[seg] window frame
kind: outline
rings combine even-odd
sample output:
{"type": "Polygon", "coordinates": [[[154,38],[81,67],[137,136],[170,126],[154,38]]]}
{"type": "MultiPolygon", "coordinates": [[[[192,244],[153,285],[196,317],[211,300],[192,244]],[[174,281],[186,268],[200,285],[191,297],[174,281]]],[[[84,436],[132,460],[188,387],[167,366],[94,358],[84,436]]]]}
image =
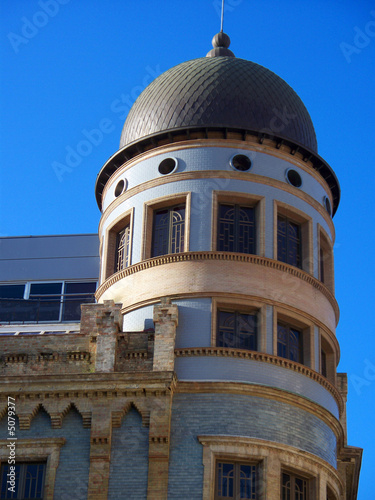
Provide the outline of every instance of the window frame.
{"type": "MultiPolygon", "coordinates": [[[[297,224],[300,226],[301,236],[301,266],[294,266],[313,275],[313,227],[312,218],[307,216],[305,213],[291,206],[279,201],[274,200],[274,261],[283,262],[278,260],[278,220],[279,216],[284,217],[297,224]]],[[[292,264],[285,263],[288,265],[294,265],[292,264]]]]}
{"type": "Polygon", "coordinates": [[[4,283],[0,283],[0,286],[6,285],[23,285],[24,289],[23,298],[18,300],[32,301],[33,300],[37,301],[39,299],[34,297],[40,297],[45,295],[47,297],[56,297],[56,303],[59,307],[58,319],[34,320],[26,320],[2,321],[6,324],[15,324],[19,323],[32,324],[45,324],[68,323],[79,323],[81,318],[73,319],[64,319],[65,310],[65,306],[67,302],[67,297],[81,296],[84,295],[90,296],[91,292],[73,293],[65,293],[67,284],[95,284],[95,291],[91,293],[94,296],[98,284],[97,280],[79,280],[64,280],[42,281],[29,281],[22,283],[14,283],[10,282],[4,283]],[[32,285],[48,285],[51,284],[56,284],[60,285],[60,294],[43,294],[39,293],[31,294],[31,289],[32,285]]]}
{"type": "MultiPolygon", "coordinates": [[[[16,461],[15,463],[10,465],[6,463],[2,463],[0,467],[0,486],[2,486],[2,482],[1,482],[3,474],[3,468],[5,467],[20,466],[19,477],[17,478],[18,486],[18,493],[16,499],[21,499],[25,498],[25,492],[27,477],[26,479],[28,465],[35,465],[39,466],[43,465],[42,479],[41,496],[37,496],[27,497],[31,500],[39,500],[43,499],[44,495],[44,488],[46,472],[46,461],[21,461],[23,462],[16,461]]],[[[6,488],[6,491],[9,491],[9,488],[6,488]]],[[[7,485],[7,481],[5,481],[5,485],[7,485]]]]}
{"type": "Polygon", "coordinates": [[[320,327],[319,338],[319,372],[333,384],[336,385],[336,366],[337,362],[336,357],[336,351],[335,347],[331,342],[327,334],[320,327]],[[326,357],[326,374],[323,373],[323,367],[322,352],[324,352],[326,357]]]}
{"type": "Polygon", "coordinates": [[[274,355],[286,360],[298,363],[287,358],[282,357],[278,355],[278,325],[281,324],[297,330],[301,332],[301,336],[302,362],[298,362],[314,370],[315,370],[315,358],[317,354],[315,351],[315,326],[311,321],[300,315],[284,309],[280,307],[275,307],[274,311],[273,338],[273,353],[274,355]]]}
{"type": "MultiPolygon", "coordinates": [[[[54,490],[56,473],[59,462],[60,452],[61,447],[65,445],[66,439],[61,437],[59,438],[38,438],[37,440],[33,439],[18,439],[16,445],[17,461],[22,462],[46,462],[44,485],[43,500],[53,500],[54,496],[54,490]]],[[[7,446],[10,442],[7,440],[0,440],[0,466],[4,464],[8,465],[9,453],[7,446]]]]}
{"type": "Polygon", "coordinates": [[[261,476],[260,471],[259,462],[252,460],[234,460],[233,458],[217,457],[215,461],[215,472],[214,476],[215,480],[214,491],[214,500],[225,500],[226,498],[234,500],[239,497],[240,480],[239,471],[239,467],[243,465],[246,466],[255,467],[256,483],[256,495],[255,499],[249,499],[252,500],[257,500],[260,498],[259,491],[261,483],[260,480],[261,476]],[[218,467],[220,463],[226,463],[233,464],[234,468],[234,480],[233,497],[227,497],[219,496],[218,487],[218,467]]]}
{"type": "Polygon", "coordinates": [[[233,191],[216,191],[215,189],[212,193],[212,234],[211,247],[213,251],[218,251],[218,237],[219,215],[219,205],[223,204],[238,205],[254,208],[255,236],[255,253],[250,255],[254,255],[265,256],[265,197],[263,196],[256,195],[233,191]]]}
{"type": "Polygon", "coordinates": [[[102,254],[103,258],[102,270],[103,270],[104,281],[117,272],[116,270],[117,254],[117,240],[119,232],[123,230],[128,226],[130,231],[129,238],[129,254],[128,256],[129,266],[132,265],[133,229],[134,217],[134,208],[131,208],[118,217],[106,228],[104,238],[104,250],[102,254]]]}
{"type": "MultiPolygon", "coordinates": [[[[315,497],[315,480],[310,477],[304,475],[300,473],[300,471],[296,472],[282,467],[280,477],[280,500],[286,500],[286,496],[283,495],[283,475],[290,475],[292,485],[295,487],[295,483],[296,479],[301,480],[306,482],[306,495],[300,500],[313,500],[315,497]]],[[[290,498],[295,498],[295,488],[291,487],[290,498]]]]}
{"type": "Polygon", "coordinates": [[[250,311],[243,311],[240,309],[235,310],[223,308],[219,308],[217,311],[217,322],[216,343],[216,347],[221,347],[229,349],[237,349],[254,351],[258,351],[258,313],[256,310],[250,311]],[[234,327],[233,336],[238,340],[240,340],[241,329],[239,323],[243,316],[251,316],[255,318],[254,321],[255,324],[253,328],[253,332],[248,335],[254,338],[255,349],[251,349],[246,347],[242,347],[218,345],[221,325],[220,318],[221,313],[228,313],[234,315],[235,326],[234,327]]]}
{"type": "Polygon", "coordinates": [[[326,285],[331,292],[334,293],[334,262],[333,245],[327,232],[323,228],[319,223],[318,225],[318,273],[319,279],[322,283],[326,285]]]}
{"type": "MultiPolygon", "coordinates": [[[[211,332],[211,346],[217,347],[218,319],[219,311],[232,312],[236,312],[244,314],[256,314],[257,318],[256,331],[256,342],[257,350],[254,352],[266,352],[267,340],[266,324],[267,308],[266,304],[258,301],[245,299],[239,297],[233,298],[212,297],[211,332]]],[[[233,349],[228,347],[227,349],[233,349]]]]}
{"type": "Polygon", "coordinates": [[[165,208],[169,208],[183,204],[185,204],[184,252],[185,253],[189,251],[190,227],[191,197],[191,192],[183,192],[181,193],[177,193],[151,200],[144,203],[143,218],[143,225],[141,260],[144,260],[152,258],[158,258],[163,256],[151,257],[153,235],[154,213],[157,210],[165,208]]]}

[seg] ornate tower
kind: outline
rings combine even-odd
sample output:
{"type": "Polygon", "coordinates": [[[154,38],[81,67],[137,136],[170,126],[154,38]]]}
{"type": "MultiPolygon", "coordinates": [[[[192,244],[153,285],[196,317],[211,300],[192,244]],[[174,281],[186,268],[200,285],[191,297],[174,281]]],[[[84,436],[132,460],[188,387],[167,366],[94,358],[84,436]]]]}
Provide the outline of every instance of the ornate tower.
{"type": "Polygon", "coordinates": [[[93,334],[92,355],[97,357],[95,371],[109,375],[118,400],[109,403],[113,428],[108,446],[108,498],[115,498],[120,464],[123,488],[139,481],[139,496],[122,497],[155,499],[265,499],[269,500],[356,499],[362,450],[347,445],[345,408],[347,384],[345,374],[336,373],[340,348],[334,332],[340,315],[334,294],[333,247],[335,232],[332,218],[339,204],[340,188],[332,168],[317,154],[317,143],[312,121],[300,98],[286,82],[266,68],[235,57],[229,48],[229,37],[221,32],[213,38],[213,49],[203,58],[185,62],[165,72],[147,87],[134,104],[123,127],[119,151],[112,156],[99,173],[96,185],[97,200],[102,213],[99,230],[101,249],[100,285],[96,294],[99,305],[84,306],[82,329],[93,334]],[[132,406],[140,413],[147,432],[129,452],[128,441],[121,438],[122,419],[132,406]]]}

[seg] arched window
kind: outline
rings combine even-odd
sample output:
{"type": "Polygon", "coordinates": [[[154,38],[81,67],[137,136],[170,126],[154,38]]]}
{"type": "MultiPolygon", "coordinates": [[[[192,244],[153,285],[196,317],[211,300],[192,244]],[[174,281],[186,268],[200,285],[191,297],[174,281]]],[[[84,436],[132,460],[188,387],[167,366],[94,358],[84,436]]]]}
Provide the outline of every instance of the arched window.
{"type": "Polygon", "coordinates": [[[119,271],[129,266],[130,262],[129,263],[130,253],[130,226],[128,225],[122,230],[117,234],[116,247],[116,257],[115,272],[119,271]]]}
{"type": "Polygon", "coordinates": [[[159,209],[154,212],[152,245],[151,256],[152,257],[174,253],[184,252],[185,226],[185,204],[159,209]]]}

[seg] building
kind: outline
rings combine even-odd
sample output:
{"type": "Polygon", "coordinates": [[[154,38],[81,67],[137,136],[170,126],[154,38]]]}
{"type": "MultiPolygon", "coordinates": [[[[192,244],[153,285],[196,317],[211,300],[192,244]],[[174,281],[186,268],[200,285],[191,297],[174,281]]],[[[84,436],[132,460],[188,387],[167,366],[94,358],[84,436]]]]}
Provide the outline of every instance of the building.
{"type": "Polygon", "coordinates": [[[3,240],[7,252],[21,260],[12,267],[5,261],[6,278],[0,288],[2,294],[1,359],[1,456],[2,469],[1,498],[14,498],[7,493],[8,478],[16,473],[17,497],[54,499],[241,499],[356,500],[362,450],[346,444],[346,375],[336,372],[340,350],[335,334],[339,311],[334,295],[333,246],[335,234],[332,219],[339,205],[340,188],[332,168],[318,155],[314,126],[300,98],[281,78],[262,66],[233,56],[228,36],[221,32],[213,38],[213,49],[203,58],[182,63],[161,75],[144,90],[130,111],[121,136],[120,149],[105,164],[97,177],[96,196],[102,215],[99,228],[100,266],[95,305],[91,296],[95,273],[96,253],[92,235],[75,236],[77,246],[74,250],[65,237],[53,237],[45,248],[47,239],[3,240]],[[46,262],[20,264],[28,255],[38,255],[42,246],[46,262]],[[60,265],[61,260],[79,256],[79,265],[60,265]],[[78,325],[75,306],[81,302],[82,316],[78,325]],[[12,452],[17,460],[16,470],[11,468],[12,452]]]}

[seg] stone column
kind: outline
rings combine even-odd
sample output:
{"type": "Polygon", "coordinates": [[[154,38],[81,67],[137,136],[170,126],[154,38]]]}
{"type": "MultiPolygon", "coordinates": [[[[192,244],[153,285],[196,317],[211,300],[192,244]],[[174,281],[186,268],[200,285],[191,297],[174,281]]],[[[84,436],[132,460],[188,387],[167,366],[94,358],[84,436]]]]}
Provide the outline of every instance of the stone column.
{"type": "Polygon", "coordinates": [[[117,333],[122,330],[122,325],[121,304],[115,304],[111,299],[101,304],[83,304],[81,307],[82,311],[81,324],[81,332],[90,336],[90,347],[91,363],[95,368],[95,372],[113,372],[115,369],[117,340],[117,333]]]}
{"type": "Polygon", "coordinates": [[[154,350],[153,371],[174,371],[174,356],[176,329],[178,322],[178,308],[176,305],[172,305],[169,298],[161,298],[161,304],[154,307],[153,320],[155,324],[155,339],[154,350]]]}
{"type": "Polygon", "coordinates": [[[109,408],[105,407],[98,407],[93,409],[92,416],[92,421],[90,443],[90,466],[89,475],[88,498],[91,500],[107,500],[108,493],[111,450],[111,412],[109,408]]]}

